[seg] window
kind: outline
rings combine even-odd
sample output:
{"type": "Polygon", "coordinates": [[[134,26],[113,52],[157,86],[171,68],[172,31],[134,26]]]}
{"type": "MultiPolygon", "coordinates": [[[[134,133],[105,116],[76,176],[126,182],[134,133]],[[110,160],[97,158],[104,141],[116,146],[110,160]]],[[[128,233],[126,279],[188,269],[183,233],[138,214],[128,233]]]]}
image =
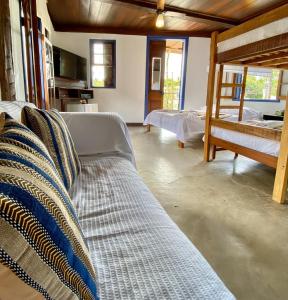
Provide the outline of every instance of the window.
{"type": "Polygon", "coordinates": [[[248,72],[246,81],[245,100],[273,100],[277,101],[278,99],[277,94],[277,90],[280,70],[265,69],[261,69],[251,68],[248,72]]]}
{"type": "Polygon", "coordinates": [[[116,88],[116,69],[115,44],[116,44],[115,40],[100,40],[90,40],[90,64],[91,74],[90,72],[91,87],[96,88],[116,88]]]}

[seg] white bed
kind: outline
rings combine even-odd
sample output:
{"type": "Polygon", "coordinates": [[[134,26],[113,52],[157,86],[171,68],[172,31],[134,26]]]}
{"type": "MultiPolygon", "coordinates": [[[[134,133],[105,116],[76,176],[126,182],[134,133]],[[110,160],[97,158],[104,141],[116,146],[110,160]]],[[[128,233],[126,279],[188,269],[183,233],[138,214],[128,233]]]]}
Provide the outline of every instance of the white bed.
{"type": "Polygon", "coordinates": [[[160,128],[165,129],[176,134],[176,139],[183,143],[184,143],[190,140],[198,134],[202,133],[204,131],[205,121],[200,118],[196,113],[192,112],[181,112],[174,110],[155,110],[148,114],[144,122],[144,125],[152,125],[160,128]]]}
{"type": "MultiPolygon", "coordinates": [[[[150,125],[165,129],[176,134],[177,140],[183,143],[191,140],[200,134],[204,133],[205,122],[205,118],[206,106],[197,110],[184,111],[172,110],[155,110],[149,113],[146,118],[143,124],[146,125],[150,125]]],[[[243,114],[243,120],[256,119],[261,119],[262,114],[248,107],[244,107],[243,114]]],[[[233,110],[229,109],[227,110],[221,110],[221,114],[225,114],[225,120],[233,121],[238,119],[238,110],[233,110]]]]}
{"type": "MultiPolygon", "coordinates": [[[[279,141],[263,138],[239,132],[221,128],[212,126],[211,129],[211,136],[233,143],[241,146],[261,152],[270,155],[277,157],[279,153],[280,147],[280,143],[279,141]]],[[[265,126],[265,124],[269,125],[269,121],[262,121],[258,123],[258,126],[261,122],[264,127],[271,127],[269,126],[265,126]]],[[[274,121],[273,124],[283,124],[283,122],[279,121],[274,121]]],[[[246,121],[241,123],[251,124],[253,122],[246,121]]]]}

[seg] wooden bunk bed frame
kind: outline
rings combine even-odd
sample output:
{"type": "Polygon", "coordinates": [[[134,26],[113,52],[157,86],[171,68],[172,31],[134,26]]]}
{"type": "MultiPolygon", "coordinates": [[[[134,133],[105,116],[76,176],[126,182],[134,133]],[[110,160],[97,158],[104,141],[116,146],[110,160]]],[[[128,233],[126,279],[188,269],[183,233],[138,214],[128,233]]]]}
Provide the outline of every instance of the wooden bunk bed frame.
{"type": "Polygon", "coordinates": [[[288,4],[285,4],[280,7],[221,33],[213,32],[211,37],[210,56],[210,63],[207,92],[207,105],[205,131],[204,154],[204,160],[209,162],[212,148],[212,158],[214,159],[218,150],[229,150],[235,153],[235,158],[239,154],[250,158],[276,169],[276,173],[272,199],[279,203],[284,203],[286,199],[286,195],[288,174],[288,98],[283,96],[279,98],[286,101],[284,121],[282,132],[278,130],[231,122],[219,119],[219,112],[221,108],[239,108],[239,121],[243,120],[242,119],[246,79],[248,66],[270,68],[284,70],[288,70],[288,32],[219,53],[217,47],[219,43],[268,24],[275,21],[288,17],[288,4]],[[280,142],[280,149],[279,156],[276,157],[217,138],[211,135],[211,127],[213,126],[248,134],[267,139],[276,140],[280,142]],[[235,83],[234,78],[232,83],[222,83],[224,64],[239,65],[244,67],[242,83],[235,83]],[[235,87],[241,88],[241,94],[238,106],[221,106],[221,100],[232,99],[235,87]],[[216,100],[216,109],[215,118],[212,117],[213,112],[214,92],[216,69],[216,64],[220,65],[218,73],[216,100]],[[232,88],[232,96],[222,96],[221,92],[224,87],[232,88]]]}

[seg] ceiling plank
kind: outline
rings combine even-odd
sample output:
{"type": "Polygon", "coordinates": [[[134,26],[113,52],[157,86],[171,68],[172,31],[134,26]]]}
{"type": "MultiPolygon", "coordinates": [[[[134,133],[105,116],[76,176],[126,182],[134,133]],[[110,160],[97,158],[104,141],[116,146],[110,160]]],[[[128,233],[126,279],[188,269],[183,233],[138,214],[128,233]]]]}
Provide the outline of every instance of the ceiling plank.
{"type": "Polygon", "coordinates": [[[288,4],[285,4],[264,14],[250,20],[240,25],[225,31],[218,35],[217,43],[218,41],[218,43],[239,35],[270,23],[288,16],[288,4]]]}
{"type": "Polygon", "coordinates": [[[279,3],[278,2],[274,4],[270,5],[267,7],[266,8],[257,10],[254,14],[251,14],[241,19],[241,23],[243,23],[249,20],[254,19],[254,18],[264,14],[277,8],[287,3],[287,0],[284,0],[279,3]]]}
{"type": "MultiPolygon", "coordinates": [[[[235,19],[223,17],[211,14],[204,13],[176,6],[168,5],[169,4],[165,5],[164,11],[174,12],[177,13],[185,15],[185,16],[201,20],[205,20],[213,22],[226,27],[230,27],[235,26],[240,24],[240,21],[235,19]]],[[[156,10],[158,8],[157,7],[156,3],[148,0],[100,0],[98,1],[115,4],[117,2],[123,3],[125,4],[129,4],[140,7],[145,8],[156,10]]]]}
{"type": "Polygon", "coordinates": [[[180,36],[201,37],[205,37],[210,38],[211,32],[209,31],[182,31],[172,30],[150,29],[141,28],[121,27],[97,26],[73,25],[60,25],[55,24],[54,27],[55,31],[64,32],[74,32],[97,33],[123,34],[130,35],[152,35],[175,36],[180,36]]]}

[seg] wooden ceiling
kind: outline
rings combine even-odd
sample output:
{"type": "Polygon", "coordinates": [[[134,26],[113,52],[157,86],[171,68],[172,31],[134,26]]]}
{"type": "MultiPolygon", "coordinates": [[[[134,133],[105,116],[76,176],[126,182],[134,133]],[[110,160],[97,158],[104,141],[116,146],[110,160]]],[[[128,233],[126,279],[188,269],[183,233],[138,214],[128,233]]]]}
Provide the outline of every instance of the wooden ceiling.
{"type": "Polygon", "coordinates": [[[61,31],[74,32],[116,33],[125,34],[151,35],[155,34],[168,35],[208,36],[215,30],[222,31],[232,27],[281,5],[288,2],[281,0],[166,0],[164,10],[168,12],[165,16],[165,27],[162,29],[156,29],[155,25],[156,13],[156,0],[52,0],[48,0],[47,6],[51,19],[56,30],[61,31]]]}

